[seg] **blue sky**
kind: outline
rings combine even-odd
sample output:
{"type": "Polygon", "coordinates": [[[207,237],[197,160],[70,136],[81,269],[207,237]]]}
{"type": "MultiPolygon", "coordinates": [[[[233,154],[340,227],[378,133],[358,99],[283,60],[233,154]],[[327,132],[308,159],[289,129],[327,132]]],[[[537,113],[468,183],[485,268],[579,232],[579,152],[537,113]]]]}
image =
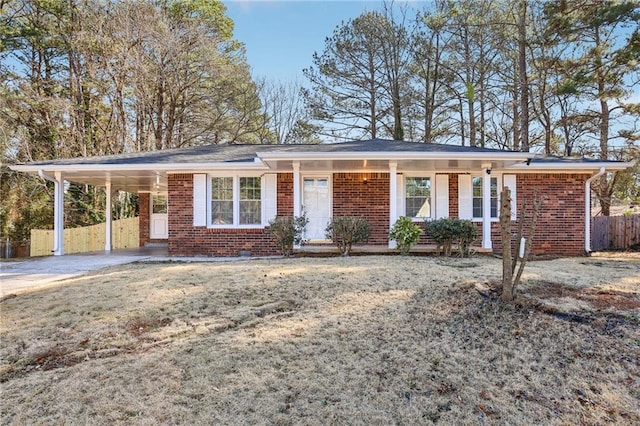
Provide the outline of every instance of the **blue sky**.
{"type": "Polygon", "coordinates": [[[382,1],[307,1],[232,0],[223,2],[227,8],[227,15],[235,22],[234,38],[246,45],[247,57],[254,76],[278,80],[288,80],[297,78],[302,81],[302,69],[312,65],[312,56],[314,52],[321,53],[324,47],[325,40],[341,22],[356,17],[365,11],[381,9],[382,1]]]}

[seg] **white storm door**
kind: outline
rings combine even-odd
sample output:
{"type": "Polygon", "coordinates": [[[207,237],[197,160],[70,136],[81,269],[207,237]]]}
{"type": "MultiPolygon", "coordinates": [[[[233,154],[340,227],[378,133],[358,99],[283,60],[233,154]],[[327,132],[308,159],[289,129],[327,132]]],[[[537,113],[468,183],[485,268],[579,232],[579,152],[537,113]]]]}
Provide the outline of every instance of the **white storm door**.
{"type": "Polygon", "coordinates": [[[328,177],[305,177],[303,180],[303,208],[309,221],[306,227],[305,239],[310,240],[326,240],[325,231],[326,227],[331,216],[331,200],[329,182],[328,177]]]}
{"type": "Polygon", "coordinates": [[[168,239],[168,226],[167,203],[167,193],[164,194],[152,194],[151,198],[150,215],[150,239],[168,239]]]}

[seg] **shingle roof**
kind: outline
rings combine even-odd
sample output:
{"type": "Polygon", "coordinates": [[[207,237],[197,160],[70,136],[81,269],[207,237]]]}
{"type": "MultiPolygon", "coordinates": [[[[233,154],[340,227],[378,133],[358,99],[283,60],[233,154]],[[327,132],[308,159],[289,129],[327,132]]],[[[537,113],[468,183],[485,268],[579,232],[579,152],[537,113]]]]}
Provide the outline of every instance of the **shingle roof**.
{"type": "Polygon", "coordinates": [[[619,163],[619,161],[613,160],[604,160],[588,158],[580,157],[564,157],[549,155],[539,155],[532,159],[532,163],[539,163],[562,164],[574,164],[607,163],[619,163]]]}
{"type": "Polygon", "coordinates": [[[81,157],[66,159],[51,160],[29,163],[31,165],[74,165],[85,164],[89,165],[112,164],[131,164],[204,163],[253,162],[259,153],[303,153],[316,152],[320,153],[361,152],[391,153],[414,152],[421,152],[426,153],[435,152],[456,154],[457,153],[490,153],[503,154],[512,151],[475,147],[388,140],[382,139],[372,139],[331,144],[295,145],[264,145],[248,144],[226,145],[211,145],[153,151],[94,157],[81,157]]]}

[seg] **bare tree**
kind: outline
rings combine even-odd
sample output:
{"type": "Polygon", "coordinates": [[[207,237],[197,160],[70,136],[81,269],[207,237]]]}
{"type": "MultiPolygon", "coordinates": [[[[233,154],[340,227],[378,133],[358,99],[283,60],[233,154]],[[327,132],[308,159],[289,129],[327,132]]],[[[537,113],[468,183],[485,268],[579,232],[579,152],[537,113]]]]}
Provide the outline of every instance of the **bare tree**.
{"type": "Polygon", "coordinates": [[[304,123],[309,123],[308,111],[305,107],[302,95],[302,86],[300,82],[296,80],[290,81],[270,81],[263,79],[258,81],[259,92],[265,119],[266,132],[265,133],[265,141],[268,143],[284,144],[305,143],[306,141],[300,139],[299,127],[304,123]]]}
{"type": "Polygon", "coordinates": [[[538,197],[537,193],[534,189],[533,196],[533,204],[532,211],[528,219],[527,216],[527,202],[523,199],[519,214],[517,225],[516,244],[516,250],[512,252],[511,213],[511,190],[506,186],[501,193],[500,200],[501,200],[500,215],[503,268],[502,287],[501,299],[505,301],[514,301],[516,294],[516,289],[521,280],[523,271],[530,254],[531,249],[536,230],[537,221],[540,215],[543,201],[543,197],[538,197]],[[523,248],[521,243],[526,231],[526,241],[523,248]],[[520,255],[521,247],[525,251],[521,257],[520,255]],[[530,222],[525,224],[526,219],[530,222]]]}

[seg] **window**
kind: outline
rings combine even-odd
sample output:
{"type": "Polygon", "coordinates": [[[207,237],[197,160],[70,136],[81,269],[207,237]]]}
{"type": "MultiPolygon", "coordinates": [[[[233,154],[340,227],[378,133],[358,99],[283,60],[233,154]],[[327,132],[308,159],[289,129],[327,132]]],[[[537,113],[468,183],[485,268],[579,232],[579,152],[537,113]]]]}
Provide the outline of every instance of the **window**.
{"type": "Polygon", "coordinates": [[[261,224],[261,177],[240,177],[240,202],[239,206],[240,212],[240,224],[261,224]]]}
{"type": "Polygon", "coordinates": [[[211,183],[211,212],[212,224],[217,225],[222,225],[233,224],[233,178],[229,177],[223,178],[212,178],[211,183]]]}
{"type": "MultiPolygon", "coordinates": [[[[472,198],[473,219],[479,219],[483,217],[483,178],[475,175],[472,179],[472,198]]],[[[491,218],[497,218],[498,200],[498,181],[497,177],[490,177],[491,198],[490,200],[491,218]]]]}
{"type": "Polygon", "coordinates": [[[166,214],[167,212],[167,196],[165,195],[155,195],[155,193],[152,197],[152,213],[155,214],[166,214]]]}
{"type": "Polygon", "coordinates": [[[423,218],[427,218],[431,217],[431,198],[432,194],[431,187],[431,177],[407,177],[405,183],[405,194],[406,198],[405,203],[406,208],[405,213],[407,217],[423,218]]]}
{"type": "Polygon", "coordinates": [[[211,212],[210,221],[211,225],[226,225],[230,226],[239,225],[260,225],[262,220],[261,203],[261,177],[211,177],[211,212]]]}

